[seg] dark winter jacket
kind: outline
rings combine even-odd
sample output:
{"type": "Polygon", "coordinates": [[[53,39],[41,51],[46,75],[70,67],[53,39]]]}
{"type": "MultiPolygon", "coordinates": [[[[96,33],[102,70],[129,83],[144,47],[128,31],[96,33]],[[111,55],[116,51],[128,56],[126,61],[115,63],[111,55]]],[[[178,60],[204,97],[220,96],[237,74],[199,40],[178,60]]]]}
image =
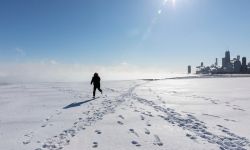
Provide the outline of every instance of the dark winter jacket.
{"type": "Polygon", "coordinates": [[[100,80],[101,80],[99,76],[93,76],[91,81],[91,85],[92,84],[96,87],[100,87],[100,80]]]}

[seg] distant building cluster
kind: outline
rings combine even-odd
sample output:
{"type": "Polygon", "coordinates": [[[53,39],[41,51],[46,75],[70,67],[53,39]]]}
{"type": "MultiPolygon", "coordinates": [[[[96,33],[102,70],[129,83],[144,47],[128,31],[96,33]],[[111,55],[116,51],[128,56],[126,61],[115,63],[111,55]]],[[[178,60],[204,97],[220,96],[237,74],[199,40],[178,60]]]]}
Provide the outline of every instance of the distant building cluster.
{"type": "Polygon", "coordinates": [[[230,51],[226,51],[225,53],[225,57],[223,58],[222,59],[222,64],[220,67],[218,64],[218,60],[216,57],[215,63],[210,66],[204,66],[203,62],[201,62],[201,65],[196,67],[197,69],[196,74],[250,74],[250,61],[247,65],[247,61],[246,57],[242,57],[242,60],[239,54],[236,58],[231,59],[230,56],[230,51]]]}

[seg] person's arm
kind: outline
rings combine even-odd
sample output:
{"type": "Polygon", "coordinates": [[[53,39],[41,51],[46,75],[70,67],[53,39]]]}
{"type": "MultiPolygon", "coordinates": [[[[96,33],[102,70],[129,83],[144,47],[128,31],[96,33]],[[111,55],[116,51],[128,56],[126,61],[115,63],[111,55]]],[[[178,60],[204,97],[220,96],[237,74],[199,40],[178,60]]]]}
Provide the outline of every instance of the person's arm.
{"type": "Polygon", "coordinates": [[[93,81],[93,77],[90,84],[92,85],[93,81]]]}

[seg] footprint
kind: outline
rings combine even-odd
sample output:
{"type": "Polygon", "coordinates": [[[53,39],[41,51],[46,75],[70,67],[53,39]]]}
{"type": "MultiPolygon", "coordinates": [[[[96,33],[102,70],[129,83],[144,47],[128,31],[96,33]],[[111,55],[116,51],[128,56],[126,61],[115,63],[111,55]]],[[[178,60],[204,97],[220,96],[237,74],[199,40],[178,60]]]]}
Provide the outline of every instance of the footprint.
{"type": "Polygon", "coordinates": [[[246,111],[246,110],[239,108],[233,108],[234,110],[245,111],[246,111]]]}
{"type": "Polygon", "coordinates": [[[77,131],[83,130],[87,129],[83,126],[78,126],[77,129],[77,131]]]}
{"type": "Polygon", "coordinates": [[[26,145],[30,143],[30,141],[23,141],[23,144],[26,145]]]}
{"type": "Polygon", "coordinates": [[[218,127],[223,128],[225,128],[221,125],[217,125],[218,127]]]}
{"type": "Polygon", "coordinates": [[[236,120],[227,119],[223,119],[226,121],[237,122],[236,120]]]}
{"type": "Polygon", "coordinates": [[[121,115],[117,116],[122,119],[123,119],[125,118],[121,115]]]}
{"type": "Polygon", "coordinates": [[[147,126],[152,126],[149,122],[148,120],[146,123],[147,126]]]}
{"type": "Polygon", "coordinates": [[[138,147],[142,146],[138,143],[138,142],[133,140],[131,143],[134,145],[136,145],[138,147]]]}
{"type": "Polygon", "coordinates": [[[149,136],[150,132],[146,127],[145,130],[145,134],[148,134],[149,136]]]}
{"type": "MultiPolygon", "coordinates": [[[[46,127],[49,123],[49,122],[53,116],[52,114],[51,116],[47,117],[44,121],[44,122],[41,126],[42,128],[46,127]]],[[[51,124],[50,126],[52,126],[51,124]]]]}
{"type": "Polygon", "coordinates": [[[162,146],[163,146],[163,144],[160,139],[158,135],[154,135],[155,140],[153,144],[155,145],[162,146]]]}
{"type": "Polygon", "coordinates": [[[30,143],[31,143],[32,137],[33,139],[34,133],[32,132],[29,133],[24,135],[25,138],[27,138],[24,142],[23,140],[23,144],[26,145],[30,143]]]}
{"type": "Polygon", "coordinates": [[[129,131],[138,137],[139,137],[138,133],[133,129],[129,129],[129,131]]]}
{"type": "Polygon", "coordinates": [[[154,117],[151,112],[147,111],[143,112],[142,113],[142,114],[150,117],[154,117]]]}
{"type": "Polygon", "coordinates": [[[92,148],[97,148],[98,146],[98,142],[93,142],[93,144],[92,148]]]}
{"type": "Polygon", "coordinates": [[[118,124],[123,125],[124,123],[120,121],[117,121],[118,124]]]}
{"type": "Polygon", "coordinates": [[[208,116],[218,118],[222,118],[220,116],[208,114],[205,113],[201,115],[208,116]]]}
{"type": "Polygon", "coordinates": [[[98,134],[99,134],[103,133],[99,130],[96,130],[94,131],[98,134]]]}
{"type": "Polygon", "coordinates": [[[55,114],[59,115],[63,113],[62,112],[58,110],[55,110],[58,112],[55,114]]]}
{"type": "Polygon", "coordinates": [[[193,140],[198,139],[196,137],[191,135],[192,134],[186,134],[186,136],[193,140]]]}
{"type": "Polygon", "coordinates": [[[69,136],[74,137],[76,135],[76,131],[73,129],[69,129],[62,131],[67,135],[71,135],[69,136]]]}
{"type": "Polygon", "coordinates": [[[140,114],[141,120],[145,120],[145,118],[142,114],[141,116],[140,114]]]}

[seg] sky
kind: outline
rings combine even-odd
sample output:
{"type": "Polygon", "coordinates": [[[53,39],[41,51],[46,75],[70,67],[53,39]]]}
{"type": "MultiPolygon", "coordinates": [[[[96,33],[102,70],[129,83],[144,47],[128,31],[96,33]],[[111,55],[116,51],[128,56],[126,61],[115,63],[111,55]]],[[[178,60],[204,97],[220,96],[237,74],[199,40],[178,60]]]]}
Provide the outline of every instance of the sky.
{"type": "Polygon", "coordinates": [[[193,69],[202,61],[207,65],[214,63],[216,57],[222,58],[226,50],[230,50],[232,56],[240,55],[245,56],[250,59],[250,0],[21,0],[0,0],[0,81],[58,81],[63,80],[68,81],[87,80],[92,76],[93,72],[99,72],[106,80],[115,79],[144,78],[163,77],[170,73],[187,73],[187,65],[192,65],[193,69]]]}

